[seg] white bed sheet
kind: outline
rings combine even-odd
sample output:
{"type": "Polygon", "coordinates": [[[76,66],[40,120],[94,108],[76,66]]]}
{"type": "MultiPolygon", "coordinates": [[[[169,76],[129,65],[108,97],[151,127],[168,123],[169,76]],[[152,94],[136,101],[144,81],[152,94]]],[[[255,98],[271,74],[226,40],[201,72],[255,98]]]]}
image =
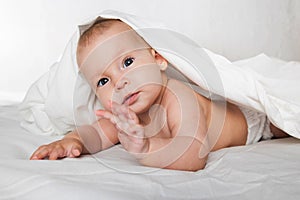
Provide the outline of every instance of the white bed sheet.
{"type": "Polygon", "coordinates": [[[17,109],[17,104],[0,106],[0,199],[39,199],[50,200],[70,199],[74,200],[79,199],[140,199],[223,199],[233,200],[238,199],[300,199],[300,140],[292,138],[281,139],[261,142],[257,144],[223,149],[210,154],[206,168],[197,172],[188,172],[153,168],[141,166],[119,146],[114,147],[93,156],[88,155],[75,159],[70,158],[54,161],[45,160],[37,161],[31,161],[27,159],[35,149],[42,144],[50,142],[60,137],[50,136],[34,135],[23,130],[19,125],[20,118],[17,109]]]}

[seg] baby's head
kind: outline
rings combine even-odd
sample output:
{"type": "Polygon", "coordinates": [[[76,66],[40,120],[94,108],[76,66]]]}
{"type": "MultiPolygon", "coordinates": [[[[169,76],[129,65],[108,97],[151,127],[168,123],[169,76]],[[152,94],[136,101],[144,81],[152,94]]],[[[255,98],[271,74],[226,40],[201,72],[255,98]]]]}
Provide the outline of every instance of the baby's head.
{"type": "Polygon", "coordinates": [[[77,51],[77,62],[79,67],[81,67],[85,59],[87,59],[88,54],[92,52],[90,51],[92,50],[97,47],[97,46],[100,42],[105,40],[116,34],[123,32],[127,30],[130,30],[130,27],[126,24],[117,19],[112,19],[98,18],[89,28],[82,32],[78,42],[77,51]]]}
{"type": "Polygon", "coordinates": [[[111,102],[114,101],[120,104],[127,104],[131,109],[137,113],[141,113],[146,111],[155,103],[161,94],[165,78],[164,71],[168,65],[166,60],[152,49],[132,28],[122,21],[114,19],[105,19],[101,18],[84,32],[79,39],[77,51],[77,61],[81,72],[85,77],[96,94],[101,103],[106,109],[110,109],[111,102]]]}

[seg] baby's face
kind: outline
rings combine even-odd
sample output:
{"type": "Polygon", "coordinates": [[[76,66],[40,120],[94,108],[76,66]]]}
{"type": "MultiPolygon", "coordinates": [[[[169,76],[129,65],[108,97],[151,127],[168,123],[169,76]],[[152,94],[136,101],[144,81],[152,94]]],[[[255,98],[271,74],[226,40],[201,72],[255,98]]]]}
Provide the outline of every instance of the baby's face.
{"type": "Polygon", "coordinates": [[[162,87],[163,83],[161,70],[163,69],[159,63],[166,61],[152,50],[147,43],[143,40],[128,26],[124,23],[120,22],[116,22],[107,30],[106,30],[97,37],[94,43],[89,45],[80,51],[78,55],[78,61],[80,70],[88,81],[101,103],[106,109],[110,110],[110,104],[113,101],[119,104],[127,104],[132,110],[138,114],[147,111],[157,100],[162,91],[162,87]]]}

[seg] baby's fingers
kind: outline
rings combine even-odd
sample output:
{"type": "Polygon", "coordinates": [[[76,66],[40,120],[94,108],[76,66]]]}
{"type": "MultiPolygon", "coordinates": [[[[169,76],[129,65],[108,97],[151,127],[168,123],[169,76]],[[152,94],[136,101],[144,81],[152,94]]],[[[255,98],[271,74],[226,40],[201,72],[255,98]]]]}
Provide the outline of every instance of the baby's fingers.
{"type": "Polygon", "coordinates": [[[138,124],[139,122],[139,120],[135,112],[134,112],[126,105],[125,104],[121,105],[116,104],[116,105],[113,110],[112,109],[114,115],[118,116],[119,120],[125,122],[129,123],[130,124],[138,124]]]}
{"type": "Polygon", "coordinates": [[[134,112],[129,108],[124,106],[122,109],[123,116],[124,115],[125,115],[129,123],[134,124],[139,124],[139,120],[135,112],[134,112]]]}
{"type": "Polygon", "coordinates": [[[34,152],[30,158],[30,160],[38,160],[46,158],[49,154],[49,151],[47,147],[42,146],[34,152]]]}
{"type": "Polygon", "coordinates": [[[121,121],[116,124],[117,129],[119,129],[121,131],[127,133],[125,134],[130,134],[129,127],[130,129],[130,127],[129,123],[121,121]]]}
{"type": "Polygon", "coordinates": [[[67,152],[67,156],[72,158],[77,157],[79,157],[80,156],[82,151],[82,147],[78,145],[73,145],[70,150],[70,151],[67,152]]]}
{"type": "Polygon", "coordinates": [[[57,149],[51,151],[53,152],[50,152],[49,156],[49,160],[57,160],[57,159],[65,156],[64,150],[61,148],[57,149]]]}
{"type": "Polygon", "coordinates": [[[77,157],[81,155],[81,150],[77,149],[72,149],[71,154],[70,158],[71,157],[77,157]]]}
{"type": "Polygon", "coordinates": [[[102,117],[108,119],[110,119],[112,117],[112,113],[108,111],[104,110],[96,110],[95,113],[98,117],[102,117]]]}
{"type": "Polygon", "coordinates": [[[102,117],[109,120],[114,124],[116,124],[118,121],[116,116],[110,112],[109,111],[101,110],[96,110],[95,113],[97,116],[102,117]]]}

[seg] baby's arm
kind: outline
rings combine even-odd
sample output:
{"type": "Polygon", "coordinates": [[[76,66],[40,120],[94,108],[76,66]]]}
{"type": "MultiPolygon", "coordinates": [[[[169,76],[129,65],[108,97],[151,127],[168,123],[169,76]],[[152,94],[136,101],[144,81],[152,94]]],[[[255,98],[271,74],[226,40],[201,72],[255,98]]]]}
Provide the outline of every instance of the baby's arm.
{"type": "Polygon", "coordinates": [[[156,137],[149,138],[149,148],[147,153],[143,157],[139,159],[140,163],[147,166],[157,167],[162,168],[178,170],[195,171],[204,168],[206,164],[207,158],[207,154],[204,154],[204,156],[200,156],[199,152],[205,150],[200,148],[204,147],[203,146],[202,142],[194,138],[187,136],[179,136],[174,138],[154,138],[156,137]]]}
{"type": "MultiPolygon", "coordinates": [[[[170,137],[146,137],[145,133],[145,129],[139,122],[134,112],[122,105],[114,105],[113,112],[105,111],[99,111],[95,113],[98,115],[110,119],[113,124],[118,128],[118,136],[123,147],[137,158],[142,165],[161,168],[194,171],[204,168],[207,160],[207,153],[203,153],[207,149],[203,149],[203,141],[201,141],[194,136],[181,134],[180,136],[170,137]],[[200,157],[200,150],[202,155],[200,157]]],[[[176,123],[176,127],[172,127],[170,131],[179,132],[174,130],[181,126],[176,123]]]]}
{"type": "Polygon", "coordinates": [[[32,155],[30,158],[32,160],[36,160],[43,159],[47,157],[51,160],[55,160],[59,158],[70,157],[77,157],[82,154],[95,153],[104,149],[108,148],[112,146],[118,142],[117,133],[115,127],[111,124],[109,120],[104,119],[100,119],[100,120],[91,125],[87,125],[79,127],[66,135],[63,139],[53,142],[49,144],[40,146],[32,155]]]}

